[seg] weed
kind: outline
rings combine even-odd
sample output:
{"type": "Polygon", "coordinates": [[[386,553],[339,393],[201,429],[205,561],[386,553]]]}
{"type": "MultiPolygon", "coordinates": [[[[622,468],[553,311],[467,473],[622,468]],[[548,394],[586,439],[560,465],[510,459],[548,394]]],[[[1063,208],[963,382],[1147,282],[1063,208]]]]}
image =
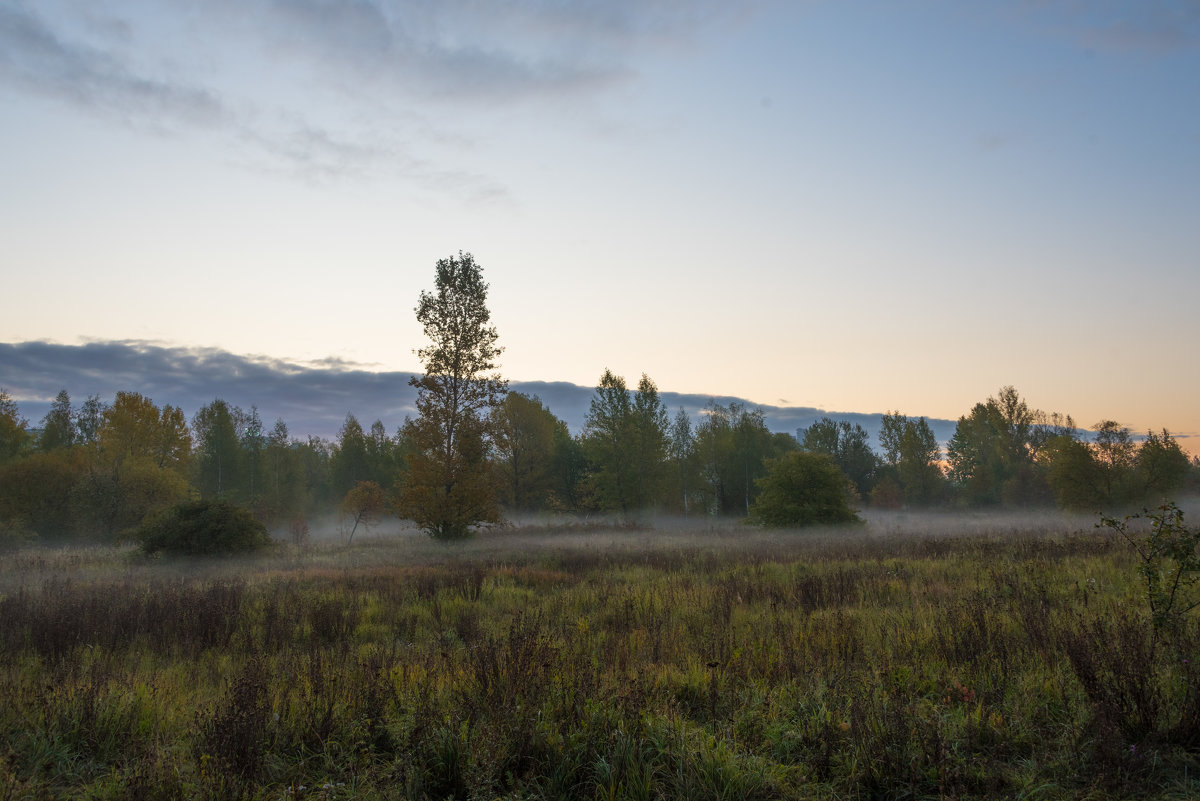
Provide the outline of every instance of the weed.
{"type": "Polygon", "coordinates": [[[1200,576],[1200,527],[1192,529],[1185,524],[1182,510],[1175,503],[1167,503],[1155,510],[1128,516],[1120,520],[1102,515],[1100,526],[1112,529],[1135,550],[1139,559],[1138,571],[1144,582],[1152,623],[1156,629],[1171,632],[1177,631],[1188,613],[1200,606],[1200,594],[1196,592],[1200,576]],[[1130,524],[1142,519],[1149,520],[1149,531],[1140,531],[1130,524]]]}

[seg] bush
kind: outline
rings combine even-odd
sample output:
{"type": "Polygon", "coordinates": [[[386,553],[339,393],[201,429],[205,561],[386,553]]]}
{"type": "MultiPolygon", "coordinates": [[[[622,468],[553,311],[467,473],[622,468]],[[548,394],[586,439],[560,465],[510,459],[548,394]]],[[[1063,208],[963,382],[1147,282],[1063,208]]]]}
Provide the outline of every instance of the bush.
{"type": "Polygon", "coordinates": [[[768,473],[756,481],[762,492],[750,508],[750,522],[767,527],[795,527],[811,525],[861,522],[849,502],[851,490],[850,482],[827,454],[798,451],[767,462],[768,473]]]}
{"type": "Polygon", "coordinates": [[[146,554],[162,552],[177,555],[201,555],[226,554],[252,551],[272,543],[264,525],[248,511],[223,501],[203,500],[176,505],[139,528],[135,536],[146,554]]]}

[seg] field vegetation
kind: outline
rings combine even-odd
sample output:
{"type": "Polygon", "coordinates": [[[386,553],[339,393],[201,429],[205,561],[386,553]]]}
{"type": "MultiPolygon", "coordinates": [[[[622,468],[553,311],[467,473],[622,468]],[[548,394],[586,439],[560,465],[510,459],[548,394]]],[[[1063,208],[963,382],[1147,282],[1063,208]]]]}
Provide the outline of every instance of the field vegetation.
{"type": "MultiPolygon", "coordinates": [[[[281,545],[241,560],[152,557],[121,547],[24,548],[0,562],[0,798],[430,798],[633,799],[1200,798],[1200,625],[1181,599],[1163,624],[1148,602],[1145,556],[1130,545],[1153,543],[1143,519],[1097,528],[1095,518],[911,515],[868,511],[865,526],[771,532],[725,523],[591,524],[562,521],[508,528],[450,544],[417,535],[368,534],[349,544],[281,545]]],[[[1174,541],[1192,531],[1175,518],[1167,518],[1174,541]]]]}

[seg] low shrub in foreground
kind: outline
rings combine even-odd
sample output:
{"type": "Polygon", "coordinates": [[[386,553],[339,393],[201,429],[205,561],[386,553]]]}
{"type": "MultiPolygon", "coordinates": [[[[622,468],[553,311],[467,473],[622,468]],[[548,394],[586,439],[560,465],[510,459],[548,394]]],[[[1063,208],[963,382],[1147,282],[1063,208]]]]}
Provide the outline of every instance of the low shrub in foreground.
{"type": "Polygon", "coordinates": [[[175,555],[212,555],[250,552],[270,544],[271,540],[265,526],[248,511],[222,501],[202,500],[174,506],[141,527],[134,536],[145,553],[152,554],[162,552],[175,555]]]}

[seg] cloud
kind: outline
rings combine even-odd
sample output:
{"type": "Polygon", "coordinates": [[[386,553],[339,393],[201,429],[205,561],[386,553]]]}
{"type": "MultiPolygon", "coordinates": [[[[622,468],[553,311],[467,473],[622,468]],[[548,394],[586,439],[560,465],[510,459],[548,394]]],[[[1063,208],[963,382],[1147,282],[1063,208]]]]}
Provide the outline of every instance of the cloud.
{"type": "Polygon", "coordinates": [[[1190,0],[1179,2],[1160,2],[1123,3],[1120,12],[1084,30],[1084,41],[1097,49],[1103,50],[1163,53],[1193,48],[1200,45],[1200,4],[1190,0]]]}
{"type": "Polygon", "coordinates": [[[1081,47],[1102,52],[1138,52],[1160,54],[1200,47],[1200,4],[1192,0],[1106,0],[1083,2],[1076,0],[1037,0],[1022,5],[1023,17],[1039,28],[1073,40],[1081,47]]]}
{"type": "MultiPolygon", "coordinates": [[[[214,348],[184,348],[143,341],[127,340],[68,345],[45,342],[0,343],[0,372],[4,388],[18,401],[21,411],[35,426],[45,414],[58,391],[65,388],[77,404],[93,393],[110,403],[117,390],[141,393],[158,403],[180,406],[189,417],[216,397],[246,409],[256,405],[265,423],[283,418],[293,435],[333,437],[349,412],[365,424],[379,420],[392,432],[415,412],[415,390],[408,385],[411,373],[371,371],[364,365],[332,359],[303,364],[259,356],[238,355],[214,348]]],[[[793,433],[825,416],[860,424],[874,437],[879,427],[879,414],[833,413],[809,407],[759,406],[735,397],[663,392],[659,396],[672,416],[682,406],[697,423],[707,403],[743,403],[750,409],[761,409],[771,431],[793,433]]],[[[511,382],[511,390],[537,396],[576,433],[581,432],[595,388],[563,382],[511,382]]],[[[953,433],[955,421],[930,419],[935,435],[944,442],[953,433]]]]}
{"type": "Polygon", "coordinates": [[[173,128],[209,128],[221,124],[229,115],[215,95],[201,86],[152,78],[135,73],[118,56],[60,36],[43,18],[19,5],[0,4],[0,82],[136,124],[173,128]]]}
{"type": "Polygon", "coordinates": [[[375,373],[344,361],[310,366],[264,357],[236,355],[219,349],[174,347],[140,341],[103,341],[74,346],[42,342],[0,344],[0,372],[8,390],[31,420],[39,419],[58,389],[66,388],[76,402],[93,393],[110,402],[117,391],[134,391],[150,397],[157,403],[181,406],[189,416],[217,397],[244,408],[257,405],[264,420],[284,419],[295,434],[332,435],[349,412],[369,420],[383,419],[393,428],[414,411],[414,393],[407,385],[409,373],[375,373]]]}
{"type": "Polygon", "coordinates": [[[563,3],[558,0],[522,0],[501,4],[464,0],[210,0],[199,6],[190,0],[124,4],[112,10],[58,0],[27,4],[17,0],[0,0],[0,87],[60,102],[79,111],[159,134],[217,136],[235,145],[234,163],[252,169],[296,175],[306,179],[397,177],[426,189],[452,193],[480,203],[504,200],[508,192],[499,180],[450,163],[444,149],[471,138],[477,127],[465,117],[521,103],[591,98],[610,87],[635,78],[639,58],[650,49],[687,46],[702,30],[714,29],[743,13],[746,4],[665,0],[563,3]]]}
{"type": "Polygon", "coordinates": [[[259,30],[275,48],[311,66],[406,93],[447,100],[467,99],[495,103],[565,94],[590,94],[635,77],[634,57],[645,49],[688,43],[698,32],[736,18],[748,4],[667,0],[563,3],[559,0],[522,0],[502,4],[480,3],[475,0],[443,0],[439,2],[380,2],[368,0],[302,0],[286,3],[261,0],[253,4],[259,30]]]}
{"type": "MultiPolygon", "coordinates": [[[[159,32],[139,31],[136,20],[90,15],[85,21],[56,19],[35,12],[21,4],[0,0],[0,86],[29,95],[52,99],[77,110],[141,130],[170,135],[222,135],[243,146],[243,156],[233,159],[246,168],[314,179],[393,175],[425,188],[452,191],[470,200],[507,198],[507,189],[492,178],[467,170],[449,169],[409,154],[391,129],[397,121],[396,114],[379,126],[346,125],[340,117],[326,124],[310,119],[304,108],[279,107],[275,98],[221,85],[190,77],[187,67],[171,60],[166,39],[159,32]],[[173,63],[173,70],[147,66],[173,63]]],[[[238,61],[255,49],[252,42],[229,35],[218,46],[199,39],[188,42],[203,54],[198,61],[238,61]]],[[[413,115],[399,115],[400,128],[407,123],[434,140],[452,140],[413,115]]],[[[297,83],[298,76],[284,76],[297,83]]]]}

